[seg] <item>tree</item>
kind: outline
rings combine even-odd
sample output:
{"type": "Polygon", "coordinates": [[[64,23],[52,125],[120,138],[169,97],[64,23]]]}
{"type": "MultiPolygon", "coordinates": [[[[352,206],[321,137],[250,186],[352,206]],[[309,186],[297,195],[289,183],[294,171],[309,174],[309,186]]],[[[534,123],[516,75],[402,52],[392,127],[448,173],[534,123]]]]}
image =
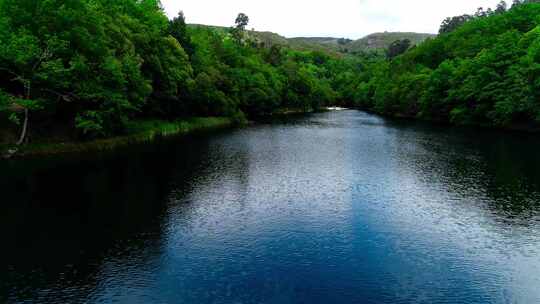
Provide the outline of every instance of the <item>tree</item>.
{"type": "Polygon", "coordinates": [[[501,1],[497,6],[495,10],[495,13],[500,14],[506,12],[508,8],[507,3],[505,1],[501,1]]]}
{"type": "Polygon", "coordinates": [[[237,17],[235,21],[236,29],[237,29],[241,31],[245,31],[245,29],[249,23],[249,18],[246,14],[242,13],[240,13],[237,17]]]}
{"type": "Polygon", "coordinates": [[[17,145],[21,145],[25,142],[28,131],[31,111],[41,109],[43,101],[35,92],[37,90],[48,90],[54,92],[53,89],[61,83],[57,82],[50,82],[50,80],[60,80],[56,75],[65,72],[65,69],[57,54],[63,51],[67,46],[66,42],[61,40],[54,36],[44,37],[41,39],[22,29],[13,31],[4,25],[1,29],[0,42],[2,46],[0,49],[0,73],[4,73],[8,75],[11,82],[15,83],[13,91],[11,95],[4,94],[4,105],[8,102],[8,107],[3,108],[12,112],[10,116],[12,121],[19,123],[18,112],[23,112],[23,117],[22,128],[17,145]]]}
{"type": "Polygon", "coordinates": [[[169,34],[177,40],[188,55],[188,56],[192,56],[195,50],[192,42],[191,37],[188,33],[186,21],[183,11],[180,11],[177,16],[169,22],[169,34]]]}
{"type": "Polygon", "coordinates": [[[540,89],[540,58],[540,29],[539,25],[540,5],[521,1],[518,6],[506,11],[503,1],[495,12],[480,9],[474,18],[467,15],[447,20],[441,29],[445,34],[429,40],[410,50],[404,55],[390,62],[380,62],[369,68],[375,72],[363,72],[370,81],[363,80],[358,86],[354,99],[355,104],[383,113],[412,116],[447,121],[457,124],[475,124],[507,126],[517,123],[525,125],[538,126],[540,119],[539,93],[540,89]]]}
{"type": "Polygon", "coordinates": [[[539,3],[540,3],[540,0],[513,0],[512,8],[514,8],[524,4],[539,3]]]}
{"type": "Polygon", "coordinates": [[[338,44],[343,46],[348,44],[352,42],[353,40],[345,38],[339,38],[337,41],[338,44]]]}
{"type": "MultiPolygon", "coordinates": [[[[356,63],[340,63],[342,58],[335,58],[323,52],[296,51],[274,45],[270,48],[263,47],[255,40],[246,42],[246,29],[249,23],[249,16],[239,13],[230,32],[205,27],[189,28],[182,12],[172,20],[167,20],[159,0],[69,0],[0,0],[0,110],[21,126],[18,144],[33,140],[38,133],[48,135],[53,128],[59,135],[76,139],[112,136],[126,132],[129,120],[155,118],[175,119],[184,115],[220,115],[243,117],[243,113],[256,115],[272,113],[276,108],[287,105],[305,109],[316,108],[335,101],[342,96],[354,96],[357,80],[356,74],[346,72],[357,68],[356,63]],[[30,126],[43,126],[43,132],[36,132],[30,126]],[[339,82],[336,75],[348,75],[339,82]]],[[[345,46],[351,40],[341,39],[337,42],[345,46]]]]}
{"type": "Polygon", "coordinates": [[[281,65],[284,59],[282,48],[281,46],[276,44],[277,45],[272,45],[268,51],[267,50],[266,61],[269,63],[274,66],[278,66],[281,65]]]}
{"type": "Polygon", "coordinates": [[[236,41],[240,43],[243,42],[245,34],[245,29],[249,23],[249,18],[246,14],[242,13],[240,13],[237,17],[235,21],[235,26],[231,31],[232,34],[236,41]]]}
{"type": "Polygon", "coordinates": [[[392,59],[404,53],[409,49],[411,45],[411,41],[408,39],[404,39],[402,40],[397,40],[392,43],[389,47],[386,53],[387,53],[387,58],[392,59]]]}
{"type": "Polygon", "coordinates": [[[462,25],[471,20],[475,17],[466,14],[460,16],[450,17],[446,18],[442,23],[439,30],[439,34],[443,34],[452,32],[462,25]]]}

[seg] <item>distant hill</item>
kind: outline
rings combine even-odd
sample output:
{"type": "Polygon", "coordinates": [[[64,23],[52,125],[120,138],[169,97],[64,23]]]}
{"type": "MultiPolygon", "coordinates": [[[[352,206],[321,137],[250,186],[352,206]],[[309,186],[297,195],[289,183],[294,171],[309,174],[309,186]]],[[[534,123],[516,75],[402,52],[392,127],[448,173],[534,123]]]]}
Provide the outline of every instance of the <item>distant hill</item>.
{"type": "MultiPolygon", "coordinates": [[[[258,31],[248,30],[249,35],[255,37],[262,42],[268,45],[272,45],[276,44],[283,45],[289,45],[288,39],[278,34],[272,32],[264,31],[265,32],[258,31]]],[[[208,25],[194,24],[189,24],[188,27],[195,28],[208,28],[222,32],[229,30],[228,27],[208,25]]]]}
{"type": "Polygon", "coordinates": [[[428,38],[437,36],[433,34],[420,33],[400,32],[385,32],[383,33],[377,33],[371,34],[365,37],[358,40],[354,41],[348,45],[351,51],[359,51],[376,50],[387,49],[391,43],[397,40],[409,39],[412,45],[416,45],[422,42],[428,38]]]}
{"type": "MultiPolygon", "coordinates": [[[[502,5],[495,11],[491,10],[485,12],[481,10],[467,21],[444,33],[419,45],[401,55],[389,65],[374,66],[372,71],[367,71],[364,77],[367,81],[357,86],[358,94],[355,103],[361,107],[387,115],[414,117],[458,124],[511,128],[535,131],[540,130],[540,18],[540,2],[528,0],[519,2],[515,0],[512,7],[506,11],[502,5]]],[[[374,36],[363,45],[383,45],[384,39],[374,36]]],[[[393,40],[395,36],[385,42],[393,40]]]]}
{"type": "MultiPolygon", "coordinates": [[[[288,38],[272,32],[264,31],[263,32],[259,31],[248,30],[248,34],[261,42],[265,45],[269,47],[273,45],[279,45],[288,47],[299,50],[310,51],[322,51],[336,54],[340,54],[337,42],[338,38],[288,38]],[[330,42],[324,43],[318,43],[322,40],[327,40],[330,42]],[[329,41],[335,41],[335,43],[329,41]]],[[[229,29],[227,27],[195,24],[188,25],[193,28],[210,28],[219,31],[225,31],[229,29]]]]}
{"type": "MultiPolygon", "coordinates": [[[[268,46],[275,45],[287,46],[295,49],[315,51],[324,51],[334,53],[347,53],[383,50],[388,48],[393,41],[407,39],[411,41],[412,45],[416,45],[422,42],[428,38],[434,37],[437,35],[424,33],[396,32],[388,32],[371,34],[363,38],[356,40],[352,40],[344,38],[326,37],[303,37],[287,38],[275,33],[269,32],[249,31],[249,34],[256,38],[268,46]]],[[[207,27],[220,30],[226,30],[226,27],[198,25],[194,24],[191,27],[207,27]]]]}
{"type": "Polygon", "coordinates": [[[437,36],[433,34],[419,33],[397,32],[384,32],[371,34],[363,38],[356,40],[351,40],[342,38],[324,37],[301,37],[287,39],[293,45],[307,46],[312,45],[316,45],[329,50],[341,52],[358,52],[387,49],[391,43],[397,40],[408,39],[411,41],[412,45],[416,45],[429,38],[437,36]]]}
{"type": "Polygon", "coordinates": [[[315,49],[334,52],[341,52],[345,50],[343,43],[349,43],[353,41],[351,40],[341,38],[327,37],[298,37],[294,38],[288,38],[289,46],[299,49],[315,49]]]}
{"type": "Polygon", "coordinates": [[[401,32],[388,32],[371,34],[363,38],[356,40],[352,40],[344,38],[326,37],[304,37],[286,38],[276,34],[253,32],[256,37],[264,36],[263,41],[267,41],[271,44],[278,44],[287,45],[295,49],[310,50],[316,50],[340,53],[350,53],[372,51],[381,51],[387,49],[391,43],[397,40],[409,39],[412,45],[417,45],[427,39],[436,37],[436,34],[401,32]]]}

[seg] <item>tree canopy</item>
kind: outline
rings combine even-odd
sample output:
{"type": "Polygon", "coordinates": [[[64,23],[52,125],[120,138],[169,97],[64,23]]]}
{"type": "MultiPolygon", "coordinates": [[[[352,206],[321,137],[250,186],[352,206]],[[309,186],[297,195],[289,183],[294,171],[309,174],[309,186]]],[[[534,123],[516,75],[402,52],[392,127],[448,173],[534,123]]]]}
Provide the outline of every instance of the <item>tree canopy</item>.
{"type": "Polygon", "coordinates": [[[506,10],[506,5],[501,3],[496,10],[480,10],[473,16],[456,19],[447,19],[439,36],[427,41],[388,61],[378,61],[363,72],[365,81],[358,82],[353,90],[356,94],[352,103],[360,107],[374,110],[384,114],[417,117],[461,124],[478,124],[504,127],[514,125],[540,125],[540,18],[540,3],[525,2],[515,2],[511,9],[506,10]]]}
{"type": "Polygon", "coordinates": [[[250,18],[243,13],[231,20],[231,29],[188,25],[182,11],[172,21],[166,17],[158,0],[46,0],[0,0],[0,120],[11,123],[11,128],[19,133],[17,142],[21,144],[40,137],[54,136],[75,140],[123,134],[129,121],[149,118],[171,120],[189,116],[228,116],[240,121],[288,108],[312,110],[332,104],[349,105],[391,115],[401,115],[466,124],[470,123],[503,126],[540,123],[540,4],[535,1],[515,1],[510,9],[503,2],[493,10],[479,9],[475,14],[445,19],[439,36],[411,48],[409,40],[398,40],[389,47],[385,57],[377,53],[336,54],[319,51],[302,51],[276,45],[267,45],[246,29],[250,18]]]}
{"type": "Polygon", "coordinates": [[[21,131],[21,142],[32,141],[32,137],[45,136],[54,129],[58,136],[76,139],[110,136],[123,133],[129,120],[149,118],[174,119],[185,116],[231,116],[241,120],[247,115],[256,116],[266,114],[283,107],[313,109],[336,101],[339,97],[333,86],[335,79],[331,70],[336,68],[340,59],[321,54],[276,47],[266,48],[245,30],[250,18],[246,14],[238,14],[231,32],[209,27],[189,27],[183,12],[170,21],[165,15],[158,0],[121,0],[112,2],[103,0],[46,0],[0,0],[0,119],[8,119],[21,131]]]}

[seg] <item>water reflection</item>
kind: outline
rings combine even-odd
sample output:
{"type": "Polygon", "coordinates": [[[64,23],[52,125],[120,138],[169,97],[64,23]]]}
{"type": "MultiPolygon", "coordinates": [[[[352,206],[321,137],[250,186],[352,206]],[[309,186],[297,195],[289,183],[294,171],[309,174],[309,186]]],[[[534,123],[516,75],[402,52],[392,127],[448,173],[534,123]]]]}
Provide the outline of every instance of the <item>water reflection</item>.
{"type": "Polygon", "coordinates": [[[257,303],[532,303],[540,301],[540,191],[540,160],[535,154],[540,142],[534,135],[453,128],[401,121],[390,121],[354,110],[318,114],[209,136],[163,142],[155,145],[134,147],[112,154],[67,159],[0,163],[0,182],[7,201],[0,208],[0,229],[4,247],[0,276],[0,301],[38,303],[42,302],[257,303]]]}
{"type": "Polygon", "coordinates": [[[192,165],[198,163],[206,148],[200,140],[195,151],[178,146],[162,145],[141,148],[117,155],[88,155],[83,158],[71,159],[49,159],[42,161],[32,160],[2,164],[0,182],[5,200],[0,215],[0,229],[4,246],[2,263],[7,271],[0,273],[0,298],[33,302],[76,302],[83,298],[88,298],[103,282],[103,273],[113,262],[115,270],[150,263],[160,255],[164,233],[161,218],[167,211],[167,202],[172,189],[181,189],[181,185],[170,183],[175,180],[188,180],[199,171],[192,165]],[[177,158],[180,153],[184,158],[177,158]]]}

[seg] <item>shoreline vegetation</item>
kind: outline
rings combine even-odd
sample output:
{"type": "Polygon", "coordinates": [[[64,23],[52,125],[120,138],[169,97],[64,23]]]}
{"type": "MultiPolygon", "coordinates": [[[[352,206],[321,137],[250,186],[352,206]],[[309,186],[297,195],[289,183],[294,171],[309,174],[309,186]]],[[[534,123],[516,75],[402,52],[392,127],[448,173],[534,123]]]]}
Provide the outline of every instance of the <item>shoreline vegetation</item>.
{"type": "Polygon", "coordinates": [[[540,3],[536,0],[513,1],[511,8],[503,1],[494,10],[481,8],[473,15],[465,15],[448,18],[442,23],[439,34],[436,38],[428,39],[414,48],[398,43],[398,55],[388,60],[378,60],[361,72],[363,80],[355,85],[352,101],[355,107],[391,117],[405,117],[428,121],[441,122],[451,125],[488,127],[495,129],[534,131],[540,129],[540,14],[540,3]]]}
{"type": "MultiPolygon", "coordinates": [[[[162,138],[183,136],[201,132],[208,132],[216,130],[238,127],[243,127],[253,123],[246,120],[237,120],[227,117],[192,117],[175,121],[149,120],[132,121],[128,123],[125,135],[97,139],[86,141],[60,141],[38,142],[18,147],[15,145],[0,145],[0,159],[12,159],[41,156],[79,153],[100,152],[111,151],[131,145],[145,143],[150,143],[155,140],[162,138]]],[[[311,109],[287,108],[279,109],[262,117],[287,116],[291,116],[346,108],[334,107],[328,107],[315,110],[311,109]]]]}
{"type": "Polygon", "coordinates": [[[383,52],[348,52],[346,39],[337,39],[341,52],[299,49],[261,38],[249,29],[249,17],[241,12],[230,28],[188,25],[182,11],[172,21],[167,17],[159,0],[75,1],[0,0],[0,157],[5,149],[8,156],[68,151],[105,150],[132,142],[148,141],[157,136],[209,128],[215,125],[241,123],[271,116],[288,115],[347,107],[396,118],[410,118],[447,124],[527,131],[540,131],[540,2],[536,0],[515,0],[510,7],[503,1],[494,9],[480,9],[472,15],[450,17],[443,21],[438,35],[416,44],[407,38],[396,40],[383,52]]]}
{"type": "Polygon", "coordinates": [[[183,119],[172,122],[156,120],[138,121],[130,122],[127,129],[128,133],[125,135],[82,142],[53,142],[33,143],[20,147],[4,145],[4,148],[1,150],[3,159],[43,156],[78,153],[101,152],[109,151],[135,144],[148,143],[161,138],[184,136],[199,132],[203,132],[221,129],[231,128],[239,124],[228,117],[195,117],[193,118],[183,119]]]}
{"type": "Polygon", "coordinates": [[[67,142],[105,141],[130,133],[130,123],[142,121],[172,121],[186,117],[222,117],[237,122],[246,121],[273,115],[285,109],[284,113],[320,109],[330,105],[343,103],[345,99],[336,82],[338,76],[358,68],[359,59],[318,51],[299,50],[262,41],[248,30],[249,17],[241,12],[230,28],[189,27],[182,11],[171,21],[166,15],[159,0],[127,0],[111,2],[103,0],[66,2],[59,0],[44,1],[28,0],[0,0],[0,129],[0,144],[12,144],[17,147],[11,152],[28,150],[43,141],[54,141],[57,137],[67,142]]]}
{"type": "Polygon", "coordinates": [[[433,125],[444,126],[451,128],[464,128],[475,129],[492,130],[502,132],[518,132],[532,134],[540,133],[540,124],[530,123],[516,123],[504,125],[505,126],[486,123],[471,122],[465,123],[456,123],[441,118],[429,117],[425,117],[417,115],[412,115],[405,113],[390,113],[380,112],[373,109],[360,107],[353,107],[344,109],[353,109],[382,117],[386,119],[393,120],[406,121],[415,122],[413,121],[428,123],[433,125]]]}

